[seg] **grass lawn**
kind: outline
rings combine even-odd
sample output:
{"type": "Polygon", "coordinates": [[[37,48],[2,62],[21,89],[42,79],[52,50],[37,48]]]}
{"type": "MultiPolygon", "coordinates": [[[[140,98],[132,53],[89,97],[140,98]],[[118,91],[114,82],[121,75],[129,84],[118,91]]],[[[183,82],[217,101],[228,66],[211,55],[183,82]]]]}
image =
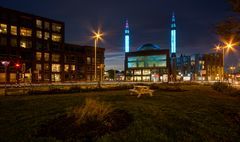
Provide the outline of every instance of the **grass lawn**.
{"type": "Polygon", "coordinates": [[[171,141],[240,141],[240,97],[232,97],[217,93],[208,86],[192,85],[194,86],[181,86],[187,91],[181,92],[170,92],[158,90],[154,92],[154,96],[144,95],[140,98],[129,95],[129,90],[82,93],[70,94],[48,95],[24,96],[0,96],[0,142],[19,142],[24,141],[28,142],[32,141],[36,142],[59,141],[52,137],[37,137],[35,136],[41,125],[48,121],[66,113],[70,108],[83,105],[86,98],[90,98],[110,104],[113,108],[126,110],[133,116],[133,120],[127,128],[120,131],[107,134],[97,139],[98,142],[111,142],[144,141],[148,142],[171,141]]]}

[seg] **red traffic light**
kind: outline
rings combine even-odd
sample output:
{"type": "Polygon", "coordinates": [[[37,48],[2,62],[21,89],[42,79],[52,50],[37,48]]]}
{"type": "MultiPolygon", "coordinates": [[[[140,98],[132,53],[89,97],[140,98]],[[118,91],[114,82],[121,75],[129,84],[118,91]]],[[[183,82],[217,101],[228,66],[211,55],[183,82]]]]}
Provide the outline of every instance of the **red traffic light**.
{"type": "Polygon", "coordinates": [[[16,62],[15,67],[16,69],[20,69],[21,68],[21,64],[17,63],[16,62]]]}

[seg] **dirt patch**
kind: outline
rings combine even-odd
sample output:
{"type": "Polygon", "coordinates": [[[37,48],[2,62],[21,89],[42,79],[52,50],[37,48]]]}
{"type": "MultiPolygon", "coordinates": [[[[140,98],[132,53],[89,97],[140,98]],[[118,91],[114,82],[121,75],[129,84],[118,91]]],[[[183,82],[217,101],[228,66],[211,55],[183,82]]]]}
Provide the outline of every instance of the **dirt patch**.
{"type": "Polygon", "coordinates": [[[76,123],[78,119],[73,116],[70,116],[64,115],[52,120],[50,120],[41,126],[36,136],[37,137],[54,137],[59,140],[72,142],[79,141],[89,142],[96,141],[98,137],[100,137],[108,133],[114,132],[127,128],[132,121],[133,121],[132,117],[128,112],[124,110],[116,109],[105,116],[103,120],[101,121],[93,117],[88,119],[85,123],[80,124],[76,123]]]}

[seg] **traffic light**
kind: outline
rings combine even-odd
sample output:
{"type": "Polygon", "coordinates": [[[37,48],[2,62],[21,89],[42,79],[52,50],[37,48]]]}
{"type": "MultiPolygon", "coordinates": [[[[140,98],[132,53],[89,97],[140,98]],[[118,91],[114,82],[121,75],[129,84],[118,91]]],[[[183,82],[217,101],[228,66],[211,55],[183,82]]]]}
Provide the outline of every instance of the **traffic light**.
{"type": "Polygon", "coordinates": [[[18,71],[22,70],[21,69],[21,64],[19,63],[15,63],[15,69],[18,71]]]}

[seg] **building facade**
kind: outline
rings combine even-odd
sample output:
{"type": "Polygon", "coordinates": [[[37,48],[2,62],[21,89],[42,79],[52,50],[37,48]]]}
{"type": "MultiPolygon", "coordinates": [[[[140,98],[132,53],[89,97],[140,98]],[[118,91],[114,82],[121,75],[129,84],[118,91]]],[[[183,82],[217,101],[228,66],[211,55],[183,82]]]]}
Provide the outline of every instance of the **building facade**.
{"type": "MultiPolygon", "coordinates": [[[[92,81],[94,80],[95,66],[94,53],[94,48],[90,46],[83,46],[71,44],[65,44],[64,49],[64,80],[67,81],[92,81]]],[[[105,49],[103,48],[99,48],[98,46],[97,51],[97,80],[103,80],[104,70],[104,53],[105,49]]]]}
{"type": "MultiPolygon", "coordinates": [[[[82,80],[87,79],[84,77],[75,77],[77,73],[76,66],[75,67],[69,63],[65,54],[71,54],[76,55],[74,51],[66,50],[70,47],[67,44],[65,49],[64,39],[65,33],[64,31],[65,29],[63,22],[50,19],[25,13],[21,12],[0,7],[0,61],[10,61],[5,74],[5,68],[1,63],[0,68],[0,83],[7,81],[8,83],[23,82],[43,83],[44,82],[48,83],[51,82],[62,82],[69,79],[65,72],[65,65],[69,64],[69,69],[73,75],[71,75],[72,79],[77,80],[77,79],[82,80]]],[[[80,47],[78,54],[84,54],[89,50],[79,51],[86,47],[80,47]]],[[[103,49],[97,49],[100,50],[101,57],[104,56],[103,49]]],[[[91,48],[93,51],[94,47],[87,46],[87,49],[91,48]]],[[[100,60],[101,64],[105,64],[103,60],[100,60]]],[[[82,59],[85,61],[86,59],[82,59]]]]}
{"type": "Polygon", "coordinates": [[[170,65],[170,57],[169,50],[165,49],[166,50],[160,50],[160,48],[155,45],[151,44],[146,44],[138,48],[136,52],[133,52],[125,53],[125,80],[128,81],[138,81],[155,82],[159,82],[159,81],[163,82],[167,82],[169,77],[170,65]]]}
{"type": "Polygon", "coordinates": [[[223,57],[221,53],[211,53],[207,54],[195,54],[190,56],[182,55],[178,57],[177,58],[177,65],[176,63],[177,68],[176,73],[177,71],[177,80],[186,80],[213,81],[217,81],[222,79],[224,75],[223,70],[223,57]]]}

